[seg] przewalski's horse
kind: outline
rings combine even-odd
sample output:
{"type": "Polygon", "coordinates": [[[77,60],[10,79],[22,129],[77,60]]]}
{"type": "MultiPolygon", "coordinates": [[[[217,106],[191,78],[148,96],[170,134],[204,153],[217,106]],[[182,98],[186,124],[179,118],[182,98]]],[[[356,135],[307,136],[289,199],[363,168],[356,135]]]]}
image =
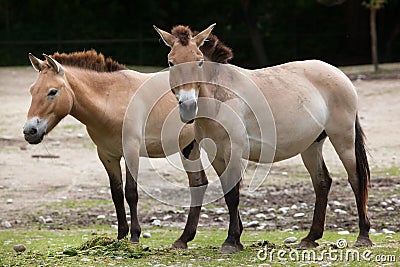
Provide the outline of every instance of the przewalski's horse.
{"type": "MultiPolygon", "coordinates": [[[[118,239],[125,237],[129,232],[124,205],[124,194],[120,161],[123,156],[122,133],[125,112],[132,96],[144,82],[153,77],[157,73],[147,74],[129,70],[124,66],[92,50],[91,51],[62,54],[56,53],[51,56],[44,55],[46,60],[42,61],[29,53],[29,58],[35,70],[39,72],[38,78],[30,88],[32,99],[23,131],[26,141],[32,144],[37,144],[41,142],[45,134],[49,133],[64,117],[70,114],[81,122],[86,125],[89,135],[97,147],[98,155],[106,170],[109,177],[112,196],[118,218],[118,239]]],[[[146,128],[145,136],[136,137],[139,144],[145,146],[144,153],[140,147],[132,148],[141,152],[140,156],[158,158],[167,156],[161,145],[161,128],[166,117],[175,106],[175,98],[172,93],[167,93],[156,103],[142,103],[153,107],[152,112],[144,118],[146,125],[137,124],[138,129],[146,128]]],[[[130,208],[131,218],[131,242],[138,242],[141,231],[137,215],[138,194],[137,189],[138,161],[131,164],[130,168],[126,168],[125,197],[130,208]]],[[[187,125],[181,129],[179,143],[185,157],[194,160],[200,155],[197,144],[194,140],[193,125],[187,125]]],[[[177,247],[187,247],[187,242],[193,239],[198,221],[201,206],[191,206],[186,226],[180,238],[173,245],[177,247]]],[[[204,185],[208,182],[203,170],[196,172],[188,171],[189,185],[193,187],[204,185]]],[[[161,73],[159,81],[168,87],[168,73],[161,73]]],[[[166,144],[177,136],[163,135],[166,144]]],[[[211,50],[204,53],[212,53],[211,50]]]]}
{"type": "Polygon", "coordinates": [[[172,47],[167,60],[175,65],[169,72],[171,89],[178,99],[180,116],[184,123],[194,120],[196,141],[200,142],[202,138],[210,138],[215,142],[217,149],[212,165],[220,177],[230,217],[228,236],[221,248],[221,252],[232,253],[243,249],[240,238],[243,229],[238,209],[239,199],[239,183],[242,173],[240,166],[241,157],[263,163],[277,162],[301,154],[304,163],[311,177],[316,196],[313,220],[309,234],[299,242],[301,247],[314,247],[318,245],[315,241],[323,236],[328,195],[332,181],[324,162],[322,151],[324,140],[328,136],[347,172],[349,182],[354,192],[358,210],[360,231],[355,246],[372,246],[369,236],[370,223],[366,211],[370,173],[364,145],[364,137],[357,114],[358,99],[356,91],[350,80],[338,69],[326,63],[315,60],[293,62],[268,68],[249,70],[231,65],[216,68],[215,63],[205,64],[203,54],[200,49],[215,24],[193,37],[189,27],[178,26],[172,30],[180,33],[172,35],[155,27],[167,46],[172,47]],[[275,128],[276,138],[275,148],[272,154],[269,136],[259,134],[273,125],[275,128]],[[245,77],[256,89],[255,93],[248,88],[239,88],[241,79],[237,76],[245,77]],[[270,113],[274,123],[264,125],[255,117],[263,112],[267,118],[270,113]],[[268,103],[270,109],[260,110],[247,104],[249,99],[256,104],[263,101],[268,103]],[[216,86],[216,81],[235,85],[235,87],[216,86]],[[262,159],[261,154],[273,156],[262,159]],[[245,91],[257,97],[247,96],[245,91]],[[208,118],[203,117],[200,113],[207,114],[208,118]],[[210,99],[215,101],[202,101],[202,99],[210,99]],[[228,181],[233,180],[233,184],[228,181]]]}

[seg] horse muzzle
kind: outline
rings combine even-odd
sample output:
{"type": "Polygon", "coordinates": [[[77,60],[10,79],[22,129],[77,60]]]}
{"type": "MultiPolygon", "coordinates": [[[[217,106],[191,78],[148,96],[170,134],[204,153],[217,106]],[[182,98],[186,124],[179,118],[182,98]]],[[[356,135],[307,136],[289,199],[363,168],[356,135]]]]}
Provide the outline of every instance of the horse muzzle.
{"type": "Polygon", "coordinates": [[[197,102],[195,99],[191,99],[179,103],[179,110],[180,118],[183,123],[189,123],[187,124],[193,123],[198,111],[198,107],[197,102]]]}
{"type": "Polygon", "coordinates": [[[43,120],[37,117],[33,117],[26,122],[23,128],[23,132],[25,140],[29,143],[32,144],[38,144],[42,141],[47,129],[47,124],[46,120],[43,120]]]}

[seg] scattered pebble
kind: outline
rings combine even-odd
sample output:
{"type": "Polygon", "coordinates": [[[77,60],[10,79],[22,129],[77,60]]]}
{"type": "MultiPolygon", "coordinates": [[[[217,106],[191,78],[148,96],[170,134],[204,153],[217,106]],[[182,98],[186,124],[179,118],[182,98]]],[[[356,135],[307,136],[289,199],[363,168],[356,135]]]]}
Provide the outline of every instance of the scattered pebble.
{"type": "Polygon", "coordinates": [[[107,217],[104,215],[99,215],[98,214],[97,219],[104,219],[107,217]]]}
{"type": "Polygon", "coordinates": [[[247,223],[246,227],[254,227],[259,226],[259,221],[255,220],[253,221],[249,221],[251,222],[247,223]]]}
{"type": "Polygon", "coordinates": [[[157,219],[152,221],[152,225],[161,227],[161,221],[157,219]]]}
{"type": "Polygon", "coordinates": [[[290,207],[290,209],[295,210],[299,209],[298,208],[298,206],[294,204],[290,207]]]}
{"type": "Polygon", "coordinates": [[[153,216],[150,218],[150,222],[154,222],[152,221],[157,220],[157,217],[153,216]]]}
{"type": "Polygon", "coordinates": [[[45,219],[45,223],[53,223],[53,219],[49,216],[48,215],[45,219]]]}
{"type": "Polygon", "coordinates": [[[39,217],[39,222],[42,224],[46,224],[46,221],[44,217],[42,216],[39,217]]]}
{"type": "Polygon", "coordinates": [[[265,219],[267,216],[266,215],[262,213],[259,213],[254,216],[258,219],[265,219]]]}
{"type": "Polygon", "coordinates": [[[387,234],[395,234],[395,232],[387,229],[385,227],[383,230],[382,228],[382,233],[387,234]]]}
{"type": "Polygon", "coordinates": [[[299,213],[296,213],[292,216],[296,218],[303,217],[305,216],[305,213],[301,213],[303,212],[299,213]]]}
{"type": "Polygon", "coordinates": [[[225,208],[221,207],[222,208],[214,208],[212,211],[217,214],[222,214],[226,213],[226,212],[225,208]]]}
{"type": "Polygon", "coordinates": [[[163,221],[166,221],[172,219],[172,216],[170,215],[166,215],[163,217],[163,221]]]}
{"type": "Polygon", "coordinates": [[[81,261],[86,262],[88,262],[92,260],[88,258],[87,258],[82,258],[81,261]]]}
{"type": "Polygon", "coordinates": [[[278,209],[278,212],[284,214],[286,214],[290,208],[288,207],[282,207],[278,209]]]}
{"type": "Polygon", "coordinates": [[[383,207],[389,206],[387,205],[389,204],[385,201],[383,201],[379,204],[383,207]]]}
{"type": "Polygon", "coordinates": [[[268,207],[267,212],[271,213],[275,213],[276,211],[276,209],[274,208],[269,208],[268,207]]]}
{"type": "Polygon", "coordinates": [[[349,231],[345,230],[341,231],[338,231],[338,234],[341,235],[348,235],[351,233],[349,231]]]}
{"type": "Polygon", "coordinates": [[[387,239],[392,239],[394,237],[390,235],[389,235],[384,237],[387,239]]]}
{"type": "Polygon", "coordinates": [[[252,208],[248,210],[247,213],[247,214],[251,215],[249,214],[254,214],[258,212],[258,209],[256,208],[252,208]]]}
{"type": "Polygon", "coordinates": [[[304,203],[300,203],[300,207],[301,209],[305,209],[308,208],[308,204],[303,202],[304,203]]]}
{"type": "Polygon", "coordinates": [[[331,203],[334,207],[335,206],[341,207],[346,206],[340,202],[335,200],[336,201],[332,201],[331,203]]]}
{"type": "Polygon", "coordinates": [[[6,200],[6,204],[12,204],[13,203],[13,199],[10,198],[6,200]]]}
{"type": "Polygon", "coordinates": [[[386,210],[389,211],[394,211],[395,210],[394,207],[387,207],[386,210]]]}
{"type": "Polygon", "coordinates": [[[143,238],[150,238],[151,236],[152,235],[148,232],[144,232],[146,233],[143,233],[143,238]]]}
{"type": "Polygon", "coordinates": [[[19,252],[23,252],[27,249],[26,248],[25,246],[21,244],[18,244],[13,246],[14,251],[18,252],[21,253],[19,252]]]}
{"type": "Polygon", "coordinates": [[[297,239],[296,237],[290,237],[286,238],[283,242],[285,244],[289,244],[294,243],[298,240],[297,239]]]}
{"type": "Polygon", "coordinates": [[[348,214],[347,211],[340,209],[335,209],[334,212],[342,215],[348,214]]]}
{"type": "Polygon", "coordinates": [[[83,138],[84,134],[82,133],[78,133],[77,136],[77,138],[83,138]]]}
{"type": "Polygon", "coordinates": [[[204,213],[200,215],[200,218],[207,219],[210,217],[206,214],[204,213]]]}
{"type": "Polygon", "coordinates": [[[378,232],[373,228],[370,228],[370,233],[374,234],[374,233],[378,232]]]}
{"type": "Polygon", "coordinates": [[[295,225],[294,225],[290,228],[293,230],[299,230],[299,226],[295,225]]]}

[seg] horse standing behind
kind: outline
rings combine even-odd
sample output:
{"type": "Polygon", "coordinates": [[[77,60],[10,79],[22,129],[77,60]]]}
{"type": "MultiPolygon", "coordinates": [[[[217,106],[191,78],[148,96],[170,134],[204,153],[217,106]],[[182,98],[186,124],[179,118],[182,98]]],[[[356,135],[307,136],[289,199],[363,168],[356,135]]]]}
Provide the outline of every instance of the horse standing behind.
{"type": "Polygon", "coordinates": [[[170,86],[177,99],[181,120],[186,123],[194,121],[196,142],[208,137],[215,142],[217,149],[212,165],[220,177],[230,217],[228,236],[221,248],[222,253],[232,253],[243,249],[240,239],[243,228],[238,208],[239,200],[239,183],[242,175],[241,158],[263,163],[271,163],[290,158],[299,153],[311,177],[316,196],[313,220],[309,234],[299,242],[301,247],[314,247],[318,245],[315,241],[323,236],[328,195],[332,180],[325,165],[322,153],[324,139],[328,136],[345,168],[356,199],[360,231],[355,246],[371,246],[372,242],[369,238],[370,223],[367,214],[368,185],[370,177],[369,167],[365,150],[363,133],[358,118],[358,101],[355,89],[350,80],[338,69],[326,63],[315,60],[293,62],[264,69],[250,70],[231,65],[224,66],[203,62],[206,58],[200,49],[216,24],[194,36],[188,27],[176,26],[172,31],[179,31],[179,35],[173,35],[154,26],[167,46],[172,47],[168,57],[170,64],[170,86]],[[263,101],[268,103],[270,109],[261,110],[248,105],[249,101],[257,105],[263,101]],[[257,89],[252,93],[249,88],[241,88],[243,79],[237,77],[247,78],[247,86],[254,85],[257,89]],[[261,121],[270,114],[272,119],[266,123],[261,121]],[[232,84],[232,89],[217,84],[232,84]],[[271,134],[261,135],[263,131],[271,134]],[[274,126],[275,132],[270,130],[274,126]]]}

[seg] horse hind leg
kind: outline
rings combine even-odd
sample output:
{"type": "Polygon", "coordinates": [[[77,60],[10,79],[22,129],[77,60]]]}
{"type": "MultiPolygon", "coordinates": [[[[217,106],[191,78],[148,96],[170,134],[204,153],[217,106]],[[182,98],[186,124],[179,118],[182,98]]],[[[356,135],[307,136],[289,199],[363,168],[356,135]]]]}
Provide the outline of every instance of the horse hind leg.
{"type": "Polygon", "coordinates": [[[364,144],[364,136],[357,116],[354,124],[346,130],[346,129],[341,128],[339,133],[328,133],[328,135],[345,168],[348,175],[348,179],[355,196],[359,219],[359,227],[360,231],[355,246],[372,246],[373,244],[369,238],[370,222],[367,213],[368,186],[370,173],[364,144]],[[352,133],[346,135],[342,133],[352,133]]]}
{"type": "Polygon", "coordinates": [[[325,221],[327,202],[332,180],[326,167],[322,154],[322,149],[324,141],[324,138],[317,140],[305,151],[301,153],[302,159],[311,177],[316,197],[312,225],[309,233],[306,237],[302,239],[299,245],[302,248],[309,248],[319,246],[314,240],[320,239],[323,235],[325,221]]]}

